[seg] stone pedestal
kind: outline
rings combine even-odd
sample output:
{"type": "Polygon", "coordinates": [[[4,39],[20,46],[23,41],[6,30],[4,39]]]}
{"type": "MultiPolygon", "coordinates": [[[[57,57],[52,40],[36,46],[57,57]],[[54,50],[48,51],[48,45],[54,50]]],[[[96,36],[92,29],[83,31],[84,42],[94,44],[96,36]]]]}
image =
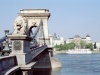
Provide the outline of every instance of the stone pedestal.
{"type": "Polygon", "coordinates": [[[32,58],[32,56],[30,52],[30,42],[32,39],[33,38],[26,36],[28,35],[9,35],[7,36],[11,39],[12,43],[12,51],[10,55],[16,55],[18,64],[20,66],[25,65],[31,62],[32,58]]]}

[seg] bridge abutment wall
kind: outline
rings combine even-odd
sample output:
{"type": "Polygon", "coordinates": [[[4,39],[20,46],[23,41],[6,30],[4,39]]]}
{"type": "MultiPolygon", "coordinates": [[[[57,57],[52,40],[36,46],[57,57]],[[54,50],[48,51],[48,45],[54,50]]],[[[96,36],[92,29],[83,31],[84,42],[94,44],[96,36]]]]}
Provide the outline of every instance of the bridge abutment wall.
{"type": "Polygon", "coordinates": [[[38,56],[33,59],[33,61],[37,61],[35,65],[34,64],[34,69],[43,69],[44,68],[51,69],[52,67],[50,57],[51,59],[50,53],[47,49],[45,50],[38,55],[38,56]]]}
{"type": "Polygon", "coordinates": [[[3,56],[5,57],[1,57],[0,60],[0,75],[6,75],[7,71],[9,71],[9,69],[11,69],[17,66],[17,61],[16,56],[3,56]]]}

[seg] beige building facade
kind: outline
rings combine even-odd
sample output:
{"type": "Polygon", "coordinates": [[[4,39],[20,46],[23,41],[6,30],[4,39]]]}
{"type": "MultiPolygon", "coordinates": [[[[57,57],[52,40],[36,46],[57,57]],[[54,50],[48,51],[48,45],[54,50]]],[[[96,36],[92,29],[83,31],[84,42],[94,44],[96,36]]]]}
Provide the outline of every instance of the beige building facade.
{"type": "Polygon", "coordinates": [[[81,41],[83,41],[87,43],[91,43],[91,37],[88,35],[87,34],[85,38],[82,38],[78,35],[76,35],[72,38],[67,39],[66,43],[74,42],[75,43],[79,45],[81,41]]]}

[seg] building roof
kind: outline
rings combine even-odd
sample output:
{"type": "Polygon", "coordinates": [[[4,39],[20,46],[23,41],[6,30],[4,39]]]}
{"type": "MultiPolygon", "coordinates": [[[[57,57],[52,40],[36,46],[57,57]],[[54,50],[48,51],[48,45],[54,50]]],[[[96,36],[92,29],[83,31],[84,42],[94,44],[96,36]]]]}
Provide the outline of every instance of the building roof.
{"type": "Polygon", "coordinates": [[[87,39],[85,38],[80,38],[83,39],[87,39]]]}
{"type": "Polygon", "coordinates": [[[70,38],[68,39],[72,39],[74,38],[70,38]]]}
{"type": "Polygon", "coordinates": [[[74,38],[82,38],[78,35],[75,35],[74,38]]]}
{"type": "Polygon", "coordinates": [[[89,33],[88,35],[87,33],[86,37],[90,37],[89,33]]]}

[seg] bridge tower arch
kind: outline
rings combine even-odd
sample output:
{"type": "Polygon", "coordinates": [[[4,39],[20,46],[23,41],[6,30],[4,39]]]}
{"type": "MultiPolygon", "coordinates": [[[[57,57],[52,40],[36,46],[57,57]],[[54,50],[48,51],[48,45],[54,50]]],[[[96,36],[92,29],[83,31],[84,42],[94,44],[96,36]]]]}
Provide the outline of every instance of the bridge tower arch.
{"type": "MultiPolygon", "coordinates": [[[[50,45],[50,42],[48,28],[48,20],[50,16],[49,10],[47,9],[24,9],[20,10],[20,11],[19,15],[26,18],[28,20],[28,24],[29,28],[32,28],[33,26],[37,27],[39,25],[41,18],[43,22],[43,24],[44,38],[43,37],[39,37],[39,43],[42,44],[43,44],[43,43],[45,39],[45,43],[48,45],[50,45]]],[[[41,32],[41,28],[39,32],[40,34],[41,32]]]]}

